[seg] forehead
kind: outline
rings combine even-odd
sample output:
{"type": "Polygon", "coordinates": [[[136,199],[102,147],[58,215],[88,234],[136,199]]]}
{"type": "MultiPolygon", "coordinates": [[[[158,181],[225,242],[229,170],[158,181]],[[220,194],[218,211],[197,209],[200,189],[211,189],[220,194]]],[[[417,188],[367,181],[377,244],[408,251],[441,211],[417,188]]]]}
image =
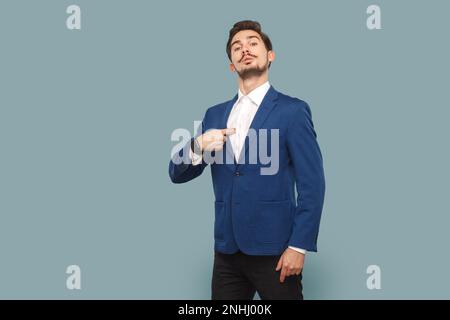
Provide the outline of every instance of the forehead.
{"type": "Polygon", "coordinates": [[[262,39],[261,38],[257,32],[253,30],[243,30],[241,31],[240,31],[233,36],[231,43],[238,41],[244,42],[245,41],[250,37],[255,37],[255,35],[258,39],[262,39]]]}

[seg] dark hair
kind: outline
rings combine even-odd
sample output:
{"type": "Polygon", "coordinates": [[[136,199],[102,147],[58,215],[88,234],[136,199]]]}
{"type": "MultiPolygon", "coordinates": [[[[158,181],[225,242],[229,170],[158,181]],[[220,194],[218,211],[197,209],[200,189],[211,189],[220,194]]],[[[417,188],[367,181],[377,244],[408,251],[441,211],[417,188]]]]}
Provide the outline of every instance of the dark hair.
{"type": "Polygon", "coordinates": [[[236,23],[234,25],[230,30],[229,32],[229,36],[226,47],[226,51],[230,61],[231,61],[231,42],[234,36],[234,35],[243,30],[252,30],[258,33],[264,43],[266,50],[268,51],[272,50],[272,44],[269,38],[266,34],[262,32],[261,27],[261,26],[258,21],[244,20],[236,23]]]}

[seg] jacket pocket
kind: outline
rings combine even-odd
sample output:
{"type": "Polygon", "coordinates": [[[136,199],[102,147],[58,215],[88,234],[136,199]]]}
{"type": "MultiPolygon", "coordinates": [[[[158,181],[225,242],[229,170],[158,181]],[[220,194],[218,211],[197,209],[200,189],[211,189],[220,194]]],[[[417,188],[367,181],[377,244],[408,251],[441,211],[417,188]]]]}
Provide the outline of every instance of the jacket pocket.
{"type": "Polygon", "coordinates": [[[293,222],[292,205],[290,200],[284,200],[282,201],[258,201],[256,218],[255,223],[256,238],[258,242],[265,243],[283,243],[287,242],[291,234],[293,222]]]}
{"type": "Polygon", "coordinates": [[[226,211],[225,208],[225,202],[221,201],[215,201],[215,210],[214,231],[214,236],[215,240],[220,241],[224,241],[224,230],[225,226],[224,224],[226,211]]]}

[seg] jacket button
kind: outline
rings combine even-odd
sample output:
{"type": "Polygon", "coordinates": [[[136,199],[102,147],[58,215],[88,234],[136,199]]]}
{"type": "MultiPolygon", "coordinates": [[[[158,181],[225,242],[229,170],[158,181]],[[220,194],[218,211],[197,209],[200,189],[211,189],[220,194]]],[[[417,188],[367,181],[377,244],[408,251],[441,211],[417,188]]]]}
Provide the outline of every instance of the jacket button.
{"type": "Polygon", "coordinates": [[[235,174],[235,176],[239,176],[242,174],[238,171],[236,171],[235,174]]]}

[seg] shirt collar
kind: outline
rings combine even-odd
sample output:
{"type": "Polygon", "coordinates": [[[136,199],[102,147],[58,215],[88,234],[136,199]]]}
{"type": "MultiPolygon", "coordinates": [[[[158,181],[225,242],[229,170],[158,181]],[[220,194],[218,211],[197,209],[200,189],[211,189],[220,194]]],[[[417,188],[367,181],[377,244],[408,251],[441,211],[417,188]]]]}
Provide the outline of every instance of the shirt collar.
{"type": "MultiPolygon", "coordinates": [[[[247,96],[249,99],[259,107],[266,94],[270,88],[270,84],[269,81],[267,81],[251,91],[247,96]]],[[[239,88],[238,93],[238,102],[244,95],[239,88]]]]}

